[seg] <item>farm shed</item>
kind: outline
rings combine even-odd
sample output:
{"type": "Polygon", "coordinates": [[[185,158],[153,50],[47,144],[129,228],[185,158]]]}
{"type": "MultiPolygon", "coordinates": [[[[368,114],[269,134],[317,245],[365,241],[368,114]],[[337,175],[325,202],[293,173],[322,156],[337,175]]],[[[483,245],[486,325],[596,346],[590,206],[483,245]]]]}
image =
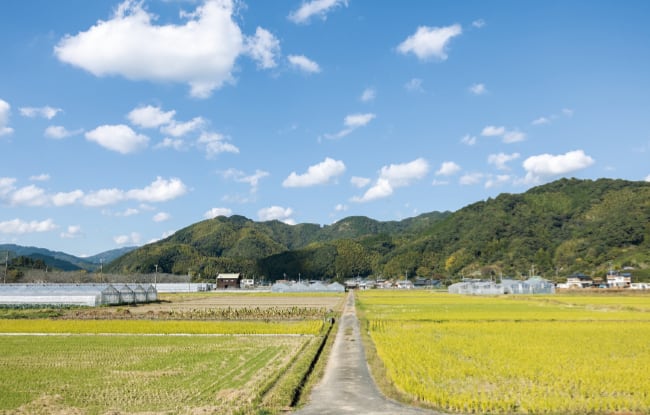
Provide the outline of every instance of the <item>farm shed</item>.
{"type": "Polygon", "coordinates": [[[236,289],[240,288],[241,284],[241,275],[238,273],[227,273],[223,274],[218,274],[216,281],[217,285],[217,289],[236,289]]]}

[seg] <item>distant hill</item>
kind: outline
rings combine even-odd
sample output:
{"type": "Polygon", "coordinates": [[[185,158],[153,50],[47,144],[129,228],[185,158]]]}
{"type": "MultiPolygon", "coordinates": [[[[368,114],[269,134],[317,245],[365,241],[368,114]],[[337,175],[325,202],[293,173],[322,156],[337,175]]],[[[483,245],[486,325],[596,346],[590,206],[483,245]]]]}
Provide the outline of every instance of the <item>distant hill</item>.
{"type": "Polygon", "coordinates": [[[83,258],[57,251],[53,251],[43,248],[23,246],[12,244],[0,244],[0,252],[9,252],[11,257],[17,257],[22,256],[37,260],[41,260],[51,269],[55,269],[63,271],[75,271],[80,270],[95,271],[102,260],[107,263],[136,248],[134,247],[128,247],[112,250],[89,257],[83,258]]]}
{"type": "Polygon", "coordinates": [[[193,224],[158,242],[147,245],[121,256],[109,265],[112,272],[153,272],[157,264],[161,272],[192,275],[195,279],[210,278],[221,272],[241,272],[252,277],[273,280],[283,278],[344,278],[356,276],[414,277],[506,276],[523,277],[534,267],[535,272],[549,278],[561,277],[573,272],[605,274],[608,268],[631,267],[638,278],[650,280],[650,183],[605,179],[594,180],[562,179],[518,194],[505,194],[469,205],[455,212],[432,212],[399,221],[383,222],[360,216],[349,217],[327,226],[311,224],[288,225],[278,221],[256,222],[241,216],[219,217],[193,224]]]}
{"type": "Polygon", "coordinates": [[[97,265],[102,263],[106,264],[135,249],[138,248],[134,246],[129,247],[124,247],[111,250],[107,251],[91,256],[82,258],[85,261],[97,265]]]}

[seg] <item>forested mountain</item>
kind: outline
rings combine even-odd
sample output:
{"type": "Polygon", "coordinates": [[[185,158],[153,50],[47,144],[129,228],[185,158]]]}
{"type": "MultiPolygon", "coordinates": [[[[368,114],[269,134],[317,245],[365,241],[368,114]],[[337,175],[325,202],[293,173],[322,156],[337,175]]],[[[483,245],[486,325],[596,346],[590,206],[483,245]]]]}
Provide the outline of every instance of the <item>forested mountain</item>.
{"type": "Polygon", "coordinates": [[[562,179],[519,194],[502,194],[495,198],[475,203],[455,212],[433,212],[400,221],[382,222],[363,217],[349,217],[326,227],[312,224],[288,225],[278,221],[258,222],[239,216],[219,217],[192,225],[159,242],[147,245],[124,255],[109,265],[112,272],[152,272],[157,264],[159,271],[191,275],[198,279],[212,278],[219,272],[241,272],[249,276],[271,280],[282,278],[345,278],[353,276],[456,276],[525,275],[532,266],[545,277],[565,276],[572,272],[604,273],[608,267],[633,266],[641,276],[650,270],[650,183],[605,179],[595,180],[562,179]]]}
{"type": "Polygon", "coordinates": [[[9,260],[19,257],[23,257],[38,261],[46,266],[51,270],[71,271],[82,270],[95,271],[101,262],[107,263],[136,248],[134,247],[126,247],[104,252],[94,256],[82,258],[62,252],[49,250],[44,248],[31,247],[12,244],[0,244],[0,262],[3,264],[7,256],[9,260]]]}

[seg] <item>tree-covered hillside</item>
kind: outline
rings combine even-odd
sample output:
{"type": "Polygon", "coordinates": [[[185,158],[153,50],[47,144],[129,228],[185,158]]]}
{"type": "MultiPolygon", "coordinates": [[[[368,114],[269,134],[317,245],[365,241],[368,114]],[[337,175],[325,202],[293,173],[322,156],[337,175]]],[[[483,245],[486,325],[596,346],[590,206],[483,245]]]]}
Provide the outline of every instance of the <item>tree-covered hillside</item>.
{"type": "Polygon", "coordinates": [[[241,272],[247,275],[270,280],[289,278],[341,279],[356,276],[412,277],[455,276],[525,275],[532,266],[545,277],[565,276],[573,272],[604,273],[608,267],[634,267],[637,275],[643,276],[650,268],[650,183],[603,179],[597,180],[562,179],[519,194],[502,194],[495,198],[475,203],[455,212],[433,212],[400,221],[381,222],[365,217],[349,217],[326,227],[312,224],[288,225],[278,221],[256,222],[240,216],[220,217],[188,226],[166,239],[140,248],[117,259],[108,268],[113,272],[152,272],[157,264],[160,271],[181,274],[189,273],[196,278],[212,278],[219,272],[241,272]]]}

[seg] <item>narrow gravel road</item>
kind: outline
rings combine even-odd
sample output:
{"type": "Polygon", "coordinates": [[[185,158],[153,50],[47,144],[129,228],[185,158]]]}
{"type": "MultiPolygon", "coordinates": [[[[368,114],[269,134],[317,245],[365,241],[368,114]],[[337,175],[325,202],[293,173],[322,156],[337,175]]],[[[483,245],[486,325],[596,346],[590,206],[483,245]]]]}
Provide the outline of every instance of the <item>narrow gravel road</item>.
{"type": "Polygon", "coordinates": [[[331,415],[348,414],[389,415],[442,414],[437,412],[405,406],[384,397],[379,391],[370,376],[360,335],[359,319],[357,319],[353,292],[349,292],[336,336],[323,378],[313,390],[308,404],[303,408],[293,413],[297,415],[331,415]]]}

